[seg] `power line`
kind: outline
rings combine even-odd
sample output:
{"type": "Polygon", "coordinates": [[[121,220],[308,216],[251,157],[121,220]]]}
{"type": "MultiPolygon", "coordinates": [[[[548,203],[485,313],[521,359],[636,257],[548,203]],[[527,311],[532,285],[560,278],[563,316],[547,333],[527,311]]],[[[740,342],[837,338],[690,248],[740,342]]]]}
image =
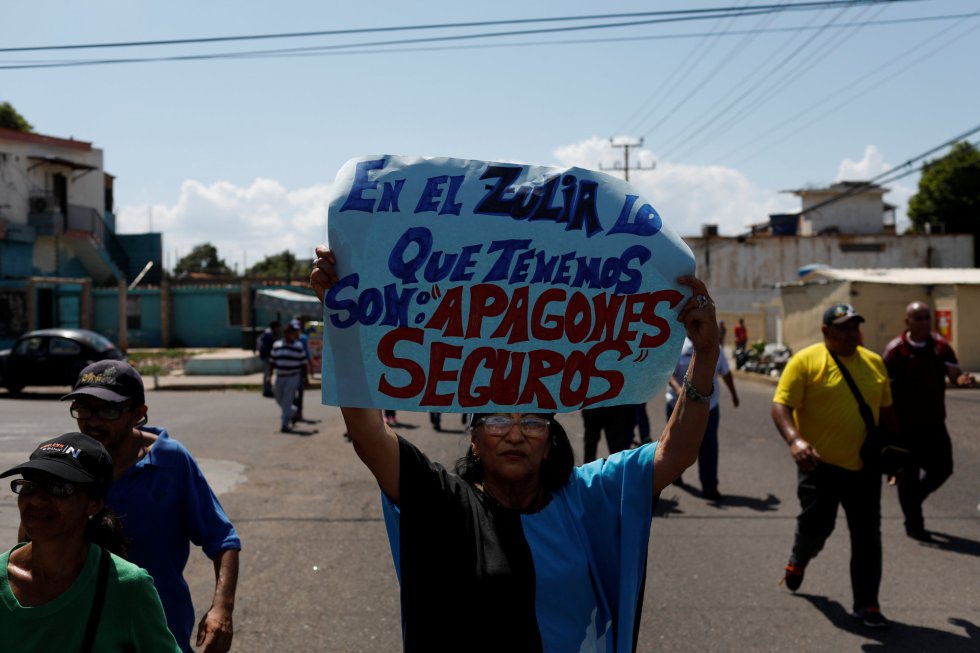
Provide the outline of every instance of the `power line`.
{"type": "MultiPolygon", "coordinates": [[[[736,60],[739,55],[746,51],[747,47],[759,32],[748,32],[730,49],[728,54],[721,59],[686,95],[669,110],[665,112],[660,119],[645,131],[647,135],[651,134],[677,113],[680,108],[707,86],[710,81],[726,67],[736,60]]],[[[764,25],[773,20],[773,15],[767,15],[760,21],[760,25],[764,25]]],[[[654,110],[647,113],[647,117],[653,114],[654,110]]]]}
{"type": "Polygon", "coordinates": [[[0,52],[17,52],[154,46],[214,43],[259,40],[305,38],[319,36],[332,36],[390,32],[464,28],[524,24],[594,20],[606,20],[655,16],[695,16],[712,13],[767,10],[778,11],[793,11],[818,9],[841,5],[874,4],[882,2],[917,2],[923,0],[826,0],[791,4],[771,5],[760,5],[749,7],[720,7],[574,16],[451,23],[440,23],[399,26],[294,32],[157,40],[14,47],[0,48],[0,52]]]}
{"type": "MultiPolygon", "coordinates": [[[[603,23],[577,26],[507,31],[420,38],[354,43],[249,51],[182,55],[119,58],[113,59],[98,59],[3,65],[0,69],[23,69],[73,67],[95,65],[173,61],[207,60],[252,57],[266,55],[300,54],[310,52],[326,53],[330,51],[347,50],[358,48],[457,41],[508,36],[520,36],[553,33],[616,28],[711,19],[728,16],[733,14],[716,14],[687,17],[653,19],[612,23],[603,23]]],[[[891,1],[920,1],[918,0],[887,0],[891,1]]]]}
{"type": "MultiPolygon", "coordinates": [[[[684,66],[675,67],[667,79],[646,98],[620,128],[613,133],[624,133],[628,131],[633,131],[633,122],[655,98],[662,98],[669,97],[684,79],[683,71],[694,69],[712,49],[718,43],[717,39],[710,39],[720,31],[723,35],[726,30],[722,28],[723,23],[719,22],[691,51],[687,59],[694,62],[684,66]]],[[[733,16],[724,27],[732,25],[737,20],[733,16]]],[[[770,16],[762,20],[771,20],[770,16]]]]}
{"type": "MultiPolygon", "coordinates": [[[[670,145],[663,146],[666,151],[663,156],[668,156],[672,147],[676,149],[676,144],[684,143],[695,134],[698,141],[708,129],[716,127],[717,123],[750,96],[775,75],[788,66],[810,46],[824,34],[826,27],[837,21],[847,9],[845,8],[824,23],[819,30],[809,36],[802,44],[796,45],[789,39],[777,49],[770,61],[764,61],[733,86],[733,90],[747,83],[749,79],[756,78],[744,90],[707,118],[702,119],[706,113],[712,111],[713,107],[709,106],[702,114],[681,131],[675,132],[669,140],[670,145]],[[792,49],[788,56],[774,56],[784,49],[792,49]],[[763,67],[771,61],[775,62],[764,72],[763,67]]],[[[816,20],[818,16],[814,15],[812,20],[816,20]]]]}
{"type": "Polygon", "coordinates": [[[980,124],[957,136],[910,159],[898,166],[873,177],[860,184],[816,204],[808,208],[805,212],[809,213],[825,207],[853,195],[872,188],[877,182],[888,183],[920,171],[924,165],[916,169],[907,171],[890,179],[897,171],[910,166],[915,162],[961,141],[975,133],[980,132],[980,124]]]}
{"type": "MultiPolygon", "coordinates": [[[[553,40],[519,41],[499,43],[402,48],[352,49],[348,51],[309,52],[295,53],[274,53],[266,57],[260,53],[253,58],[283,58],[317,56],[399,53],[414,52],[434,52],[547,46],[554,45],[573,45],[607,43],[622,43],[667,40],[681,40],[691,38],[737,36],[782,33],[793,33],[822,30],[825,26],[793,26],[739,30],[730,30],[722,33],[712,32],[686,32],[670,34],[659,34],[639,36],[622,36],[598,38],[553,40]]],[[[875,27],[901,24],[957,20],[979,16],[980,12],[959,14],[948,14],[910,18],[841,23],[825,27],[828,29],[844,29],[858,25],[875,27]]],[[[362,47],[352,43],[351,48],[362,47]]]]}
{"type": "MultiPolygon", "coordinates": [[[[832,100],[841,99],[838,103],[826,110],[822,111],[820,117],[811,121],[740,158],[736,163],[741,163],[762,154],[796,134],[810,127],[819,120],[827,118],[842,107],[867,94],[926,59],[951,46],[966,36],[980,29],[980,21],[977,24],[952,37],[944,38],[945,34],[960,25],[959,23],[951,25],[928,37],[913,46],[905,48],[903,53],[899,57],[891,59],[867,73],[829,94],[821,100],[809,104],[808,108],[798,113],[778,126],[767,129],[767,134],[772,134],[818,110],[832,100]],[[937,47],[908,63],[903,65],[903,60],[915,54],[930,43],[940,43],[937,47]],[[844,93],[872,78],[877,78],[875,83],[865,86],[858,92],[840,99],[844,93]],[[897,67],[895,71],[885,76],[878,75],[891,67],[897,67]]],[[[741,151],[746,145],[763,140],[764,136],[754,138],[731,150],[717,160],[727,160],[733,153],[741,151]]],[[[980,15],[980,11],[966,16],[974,19],[980,15]]]]}
{"type": "MultiPolygon", "coordinates": [[[[700,131],[697,138],[690,142],[684,143],[686,147],[678,157],[683,158],[699,148],[703,144],[710,141],[718,134],[726,131],[743,120],[761,106],[765,104],[790,87],[792,79],[799,79],[807,72],[816,66],[833,49],[838,47],[858,33],[868,21],[856,23],[854,27],[832,34],[810,54],[792,68],[784,71],[779,78],[766,78],[767,85],[756,93],[754,99],[750,99],[733,115],[727,117],[725,121],[713,126],[711,130],[700,131]]],[[[824,32],[823,30],[815,35],[814,40],[824,32]]],[[[885,7],[880,7],[878,12],[884,11],[885,7]]],[[[870,10],[867,6],[864,11],[870,10]]]]}

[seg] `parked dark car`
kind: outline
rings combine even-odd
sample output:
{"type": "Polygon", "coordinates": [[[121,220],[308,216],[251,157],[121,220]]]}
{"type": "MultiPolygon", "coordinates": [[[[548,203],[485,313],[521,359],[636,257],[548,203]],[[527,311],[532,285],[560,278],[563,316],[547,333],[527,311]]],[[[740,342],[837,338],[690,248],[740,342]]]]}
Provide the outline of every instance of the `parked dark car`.
{"type": "Polygon", "coordinates": [[[123,360],[124,356],[112,342],[98,333],[82,329],[44,329],[28,332],[19,337],[12,349],[0,351],[0,382],[11,392],[18,392],[26,386],[73,386],[80,371],[90,363],[105,359],[123,360]]]}

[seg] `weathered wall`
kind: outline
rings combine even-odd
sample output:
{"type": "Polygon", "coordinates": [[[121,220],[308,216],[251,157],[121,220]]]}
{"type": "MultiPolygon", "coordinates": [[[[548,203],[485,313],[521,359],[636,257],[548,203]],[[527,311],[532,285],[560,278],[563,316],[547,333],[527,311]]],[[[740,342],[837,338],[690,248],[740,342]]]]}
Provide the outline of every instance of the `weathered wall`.
{"type": "Polygon", "coordinates": [[[783,316],[783,341],[792,351],[796,352],[812,344],[823,341],[821,329],[823,312],[830,306],[836,303],[847,303],[851,300],[849,282],[834,281],[827,283],[802,285],[798,286],[788,286],[780,288],[783,316]]]}
{"type": "Polygon", "coordinates": [[[955,304],[953,308],[953,321],[952,344],[959,358],[962,369],[970,371],[980,371],[980,340],[977,336],[977,326],[980,322],[980,287],[971,285],[956,285],[955,290],[955,304]]]}
{"type": "Polygon", "coordinates": [[[32,134],[24,135],[0,129],[0,204],[5,205],[4,218],[14,224],[27,224],[31,197],[51,195],[54,188],[54,175],[61,174],[66,177],[68,187],[67,194],[68,203],[93,208],[102,216],[105,208],[105,187],[102,150],[92,147],[89,143],[32,134]],[[82,174],[66,166],[43,162],[29,157],[55,157],[97,168],[82,174]]]}
{"type": "Polygon", "coordinates": [[[797,281],[800,267],[810,264],[824,264],[834,268],[973,267],[973,236],[966,234],[921,235],[903,236],[879,234],[859,236],[762,237],[740,239],[734,238],[684,238],[696,257],[698,273],[715,295],[724,301],[729,289],[742,293],[747,290],[771,288],[774,284],[797,281]]]}
{"type": "Polygon", "coordinates": [[[831,203],[815,211],[810,211],[809,208],[838,195],[839,191],[822,193],[808,192],[802,196],[802,211],[805,216],[805,235],[818,234],[822,229],[837,228],[841,233],[860,234],[876,234],[881,232],[883,220],[882,194],[880,192],[855,194],[842,201],[831,203]]]}

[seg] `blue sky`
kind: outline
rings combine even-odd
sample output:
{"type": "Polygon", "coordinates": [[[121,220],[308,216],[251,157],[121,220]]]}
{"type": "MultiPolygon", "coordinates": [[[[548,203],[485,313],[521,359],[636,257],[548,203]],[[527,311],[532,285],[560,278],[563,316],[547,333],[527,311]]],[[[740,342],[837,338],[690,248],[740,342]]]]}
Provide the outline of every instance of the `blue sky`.
{"type": "MultiPolygon", "coordinates": [[[[735,234],[772,212],[798,208],[798,199],[779,191],[873,176],[978,125],[980,118],[976,62],[980,61],[980,1],[924,0],[848,8],[431,44],[384,52],[160,62],[36,69],[2,69],[13,63],[262,50],[464,33],[461,29],[235,43],[43,52],[0,52],[0,101],[10,101],[41,133],[87,140],[104,150],[106,169],[115,175],[120,231],[162,231],[167,266],[197,243],[211,240],[230,264],[240,267],[287,248],[305,257],[323,237],[329,186],[342,163],[353,156],[381,153],[462,157],[596,168],[613,164],[622,154],[609,146],[609,136],[645,137],[644,147],[633,156],[654,169],[630,176],[679,234],[698,234],[701,223],[718,223],[722,234],[735,234]]],[[[761,5],[762,0],[591,3],[570,1],[472,3],[450,2],[190,2],[148,3],[99,0],[89,3],[42,0],[5,6],[0,27],[0,48],[185,38],[636,12],[681,8],[761,5]]],[[[903,208],[918,183],[914,174],[890,185],[889,200],[903,208]]],[[[555,26],[532,24],[473,28],[468,33],[555,26]]]]}

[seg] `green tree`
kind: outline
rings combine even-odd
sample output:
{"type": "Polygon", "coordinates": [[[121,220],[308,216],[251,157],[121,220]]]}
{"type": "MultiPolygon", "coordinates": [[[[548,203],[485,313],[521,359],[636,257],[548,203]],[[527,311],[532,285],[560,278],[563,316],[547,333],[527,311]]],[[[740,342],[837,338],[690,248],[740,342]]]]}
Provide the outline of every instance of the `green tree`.
{"type": "Polygon", "coordinates": [[[174,276],[179,279],[188,277],[192,275],[223,276],[233,276],[234,273],[223,260],[218,257],[217,249],[210,243],[204,243],[194,247],[190,253],[180,259],[174,269],[174,276]]]}
{"type": "Polygon", "coordinates": [[[286,250],[276,254],[270,255],[247,270],[246,275],[255,277],[295,278],[299,275],[301,270],[308,270],[312,263],[306,266],[306,261],[298,261],[290,251],[286,250]]]}
{"type": "Polygon", "coordinates": [[[9,129],[22,132],[29,133],[33,131],[33,126],[8,102],[0,103],[0,128],[9,129]]]}
{"type": "Polygon", "coordinates": [[[911,196],[908,207],[908,214],[914,232],[923,232],[927,223],[943,223],[946,232],[974,234],[975,258],[980,249],[980,152],[971,143],[961,142],[956,144],[948,154],[943,157],[926,163],[920,178],[917,195],[911,196]]]}

